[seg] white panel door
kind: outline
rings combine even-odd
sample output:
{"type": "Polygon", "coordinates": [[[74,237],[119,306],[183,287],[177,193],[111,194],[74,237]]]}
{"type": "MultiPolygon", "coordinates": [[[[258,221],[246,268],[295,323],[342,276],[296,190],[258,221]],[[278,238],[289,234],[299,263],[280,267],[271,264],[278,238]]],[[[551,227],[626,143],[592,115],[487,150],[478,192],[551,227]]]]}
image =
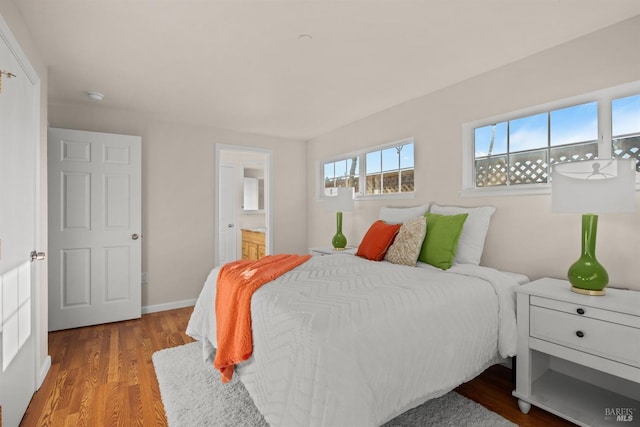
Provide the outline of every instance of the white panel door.
{"type": "Polygon", "coordinates": [[[237,260],[238,259],[237,248],[238,233],[236,223],[237,188],[237,172],[235,166],[222,164],[219,169],[220,176],[218,181],[219,201],[218,211],[219,213],[219,250],[218,265],[237,260]]]}
{"type": "Polygon", "coordinates": [[[141,137],[51,128],[48,137],[49,181],[49,331],[137,318],[141,315],[141,137]]]}
{"type": "Polygon", "coordinates": [[[39,82],[35,73],[20,50],[4,21],[0,17],[0,70],[15,75],[9,78],[5,72],[1,77],[2,89],[0,93],[0,404],[2,410],[1,424],[7,427],[18,426],[36,388],[36,371],[38,367],[35,348],[38,308],[33,278],[37,275],[38,263],[30,263],[30,253],[35,247],[37,236],[37,203],[38,197],[37,178],[39,122],[39,82]]]}

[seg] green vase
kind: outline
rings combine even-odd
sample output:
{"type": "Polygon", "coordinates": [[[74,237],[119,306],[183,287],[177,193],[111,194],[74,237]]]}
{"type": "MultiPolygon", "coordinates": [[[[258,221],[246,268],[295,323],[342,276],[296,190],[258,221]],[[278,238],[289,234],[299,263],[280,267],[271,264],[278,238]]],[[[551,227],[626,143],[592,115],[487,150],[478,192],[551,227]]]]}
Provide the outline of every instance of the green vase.
{"type": "Polygon", "coordinates": [[[337,230],[336,234],[332,237],[332,244],[335,250],[342,250],[346,247],[347,241],[346,237],[342,233],[342,212],[337,212],[337,230]]]}
{"type": "Polygon", "coordinates": [[[582,219],[582,253],[579,259],[569,268],[568,275],[569,280],[572,285],[572,290],[576,292],[591,295],[604,295],[606,287],[609,281],[608,274],[604,267],[597,261],[595,253],[598,216],[593,214],[583,214],[582,219]]]}

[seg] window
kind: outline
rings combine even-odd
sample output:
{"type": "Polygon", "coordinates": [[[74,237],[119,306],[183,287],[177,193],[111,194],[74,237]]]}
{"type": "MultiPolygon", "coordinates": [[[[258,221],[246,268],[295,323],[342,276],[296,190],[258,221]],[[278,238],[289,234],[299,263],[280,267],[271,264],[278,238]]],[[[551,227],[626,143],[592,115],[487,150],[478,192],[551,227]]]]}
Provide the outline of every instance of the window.
{"type": "Polygon", "coordinates": [[[403,144],[380,150],[366,153],[366,184],[365,186],[367,195],[409,192],[414,192],[414,166],[413,143],[408,144],[403,144]]]}
{"type": "Polygon", "coordinates": [[[637,159],[640,173],[640,81],[607,89],[497,117],[463,125],[463,195],[513,193],[548,192],[551,169],[554,164],[595,158],[624,157],[637,159]]]}
{"type": "Polygon", "coordinates": [[[612,153],[613,157],[634,158],[638,161],[637,169],[640,173],[640,94],[635,95],[622,98],[614,99],[611,104],[612,138],[612,153]]]}
{"type": "Polygon", "coordinates": [[[475,187],[503,186],[541,183],[546,183],[550,174],[550,166],[555,163],[596,158],[598,150],[597,102],[591,102],[478,127],[474,129],[475,171],[475,187]]]}
{"type": "Polygon", "coordinates": [[[324,164],[324,190],[325,194],[330,195],[338,194],[336,189],[340,187],[354,187],[354,191],[358,193],[359,189],[358,156],[347,159],[337,160],[334,162],[329,162],[324,164]]]}
{"type": "Polygon", "coordinates": [[[356,197],[379,196],[414,192],[414,139],[410,138],[369,151],[365,151],[343,156],[337,160],[326,161],[320,165],[323,172],[323,195],[333,195],[338,187],[354,187],[356,197]],[[364,175],[360,174],[360,169],[364,169],[364,175]]]}

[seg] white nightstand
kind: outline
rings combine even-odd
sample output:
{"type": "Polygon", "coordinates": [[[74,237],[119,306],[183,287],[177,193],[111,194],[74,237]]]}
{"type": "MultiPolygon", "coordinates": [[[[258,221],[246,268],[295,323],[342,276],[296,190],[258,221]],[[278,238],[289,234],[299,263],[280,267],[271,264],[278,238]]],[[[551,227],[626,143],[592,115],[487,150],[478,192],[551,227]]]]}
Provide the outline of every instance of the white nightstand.
{"type": "Polygon", "coordinates": [[[322,256],[340,254],[347,254],[354,255],[357,251],[357,247],[348,247],[343,250],[336,250],[332,247],[314,247],[309,249],[311,256],[322,256]]]}
{"type": "Polygon", "coordinates": [[[516,368],[516,389],[512,394],[519,399],[518,403],[521,411],[527,414],[532,404],[582,426],[640,426],[640,292],[607,288],[606,296],[586,296],[571,292],[569,283],[564,280],[544,278],[517,288],[518,346],[516,368]]]}

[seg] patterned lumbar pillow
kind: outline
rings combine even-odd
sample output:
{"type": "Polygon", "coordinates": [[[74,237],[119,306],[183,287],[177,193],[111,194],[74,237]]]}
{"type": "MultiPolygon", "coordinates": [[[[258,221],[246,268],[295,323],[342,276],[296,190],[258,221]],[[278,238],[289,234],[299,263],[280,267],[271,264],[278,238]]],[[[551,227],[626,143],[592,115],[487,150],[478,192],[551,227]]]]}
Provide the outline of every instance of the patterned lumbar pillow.
{"type": "Polygon", "coordinates": [[[397,264],[415,266],[426,234],[427,225],[425,215],[420,217],[408,220],[403,223],[393,243],[389,248],[385,256],[385,260],[397,264]]]}

